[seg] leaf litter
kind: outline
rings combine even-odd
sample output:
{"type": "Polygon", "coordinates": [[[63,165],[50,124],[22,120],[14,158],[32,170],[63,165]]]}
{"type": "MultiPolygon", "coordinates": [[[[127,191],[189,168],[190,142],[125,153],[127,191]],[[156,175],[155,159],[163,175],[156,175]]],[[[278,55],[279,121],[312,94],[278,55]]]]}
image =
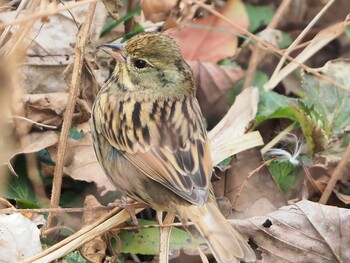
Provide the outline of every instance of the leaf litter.
{"type": "MultiPolygon", "coordinates": [[[[305,199],[317,201],[327,185],[349,142],[349,83],[348,73],[349,63],[346,59],[331,60],[313,69],[303,65],[302,82],[295,80],[293,90],[285,86],[286,94],[278,88],[273,91],[266,91],[259,87],[246,89],[240,93],[237,84],[240,79],[245,78],[244,64],[233,67],[218,66],[217,61],[230,59],[242,50],[236,34],[249,34],[216,17],[204,8],[189,4],[179,6],[179,14],[171,13],[168,6],[174,6],[174,2],[169,1],[161,16],[155,19],[156,23],[173,15],[170,26],[179,22],[184,28],[169,33],[177,40],[185,57],[193,69],[198,89],[198,98],[210,128],[216,127],[210,131],[214,164],[227,160],[224,171],[215,170],[213,182],[219,204],[241,233],[257,245],[258,258],[266,262],[344,262],[350,258],[346,245],[348,241],[347,228],[348,209],[344,207],[349,204],[349,170],[345,169],[333,190],[334,194],[326,206],[308,201],[299,201],[305,199]],[[305,140],[303,146],[306,150],[295,155],[294,166],[280,161],[278,154],[270,156],[271,160],[264,159],[258,149],[249,149],[270,141],[291,122],[294,132],[305,140]],[[228,92],[237,89],[233,106],[228,103],[228,92]],[[293,179],[286,185],[288,168],[293,179]],[[273,159],[278,163],[273,169],[268,163],[273,159]]],[[[33,121],[58,127],[56,132],[32,123],[27,125],[24,131],[18,136],[27,136],[25,145],[15,141],[13,149],[4,155],[3,164],[17,156],[46,150],[51,162],[55,163],[59,132],[66,108],[68,87],[61,74],[72,60],[74,54],[71,44],[75,42],[75,34],[54,26],[78,29],[70,14],[66,12],[64,19],[62,15],[52,16],[37,23],[30,39],[31,43],[23,70],[28,81],[23,82],[26,93],[37,93],[19,95],[24,106],[23,116],[33,121]],[[51,33],[56,31],[70,37],[58,37],[51,33]]],[[[108,196],[112,189],[97,162],[93,152],[88,121],[90,108],[96,91],[105,81],[110,70],[109,65],[93,48],[89,49],[86,62],[84,81],[75,110],[74,129],[83,134],[78,139],[72,135],[67,144],[68,151],[63,173],[75,180],[93,182],[96,186],[96,195],[103,205],[109,202],[108,196]]],[[[296,59],[301,63],[314,58],[314,54],[335,39],[339,39],[348,21],[344,18],[344,22],[321,29],[296,59]]],[[[245,29],[249,28],[249,20],[255,17],[246,14],[243,1],[230,0],[214,8],[245,29]]],[[[99,44],[99,35],[106,20],[107,11],[101,5],[91,35],[92,47],[99,44]]],[[[299,63],[289,63],[274,79],[270,79],[268,84],[270,89],[299,67],[299,63]]],[[[110,33],[111,39],[124,34],[122,29],[117,28],[110,33]]],[[[275,50],[265,49],[266,55],[261,62],[262,66],[275,50]]],[[[304,3],[300,7],[306,18],[310,5],[304,3]]],[[[148,25],[141,16],[134,16],[138,25],[148,25]]],[[[11,22],[10,13],[1,13],[0,19],[11,22]]],[[[85,205],[86,209],[102,205],[100,201],[85,205]]],[[[84,13],[83,8],[73,15],[75,19],[84,13]]],[[[49,164],[39,158],[38,163],[42,162],[42,169],[49,164]]],[[[100,236],[101,232],[90,231],[90,235],[100,236]]],[[[286,147],[284,141],[272,147],[286,147]]],[[[175,258],[182,255],[176,246],[175,258]]],[[[113,6],[111,12],[116,17],[117,10],[113,6]]],[[[100,238],[101,246],[109,241],[100,238]]],[[[291,33],[287,26],[281,31],[291,33]]],[[[33,239],[37,239],[40,233],[35,233],[33,239]]],[[[20,167],[12,167],[15,172],[20,167]]],[[[97,262],[102,259],[90,259],[97,262]]],[[[17,241],[7,241],[12,244],[17,241]]]]}

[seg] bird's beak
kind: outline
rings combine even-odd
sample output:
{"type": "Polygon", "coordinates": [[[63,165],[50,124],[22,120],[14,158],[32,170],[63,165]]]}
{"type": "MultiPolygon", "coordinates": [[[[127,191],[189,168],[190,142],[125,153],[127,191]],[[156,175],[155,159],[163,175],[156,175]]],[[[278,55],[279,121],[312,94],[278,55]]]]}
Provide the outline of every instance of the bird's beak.
{"type": "Polygon", "coordinates": [[[120,62],[125,62],[126,60],[125,48],[126,44],[124,43],[107,43],[99,46],[102,50],[120,62]]]}

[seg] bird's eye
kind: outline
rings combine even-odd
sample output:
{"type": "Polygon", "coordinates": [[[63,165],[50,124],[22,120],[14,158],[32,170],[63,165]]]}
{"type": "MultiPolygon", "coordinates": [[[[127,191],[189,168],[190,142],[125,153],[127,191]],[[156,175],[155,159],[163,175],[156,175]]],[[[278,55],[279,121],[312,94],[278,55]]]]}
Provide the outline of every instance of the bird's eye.
{"type": "Polygon", "coordinates": [[[139,69],[145,68],[147,66],[147,62],[144,60],[141,59],[137,59],[133,61],[134,66],[139,69]]]}

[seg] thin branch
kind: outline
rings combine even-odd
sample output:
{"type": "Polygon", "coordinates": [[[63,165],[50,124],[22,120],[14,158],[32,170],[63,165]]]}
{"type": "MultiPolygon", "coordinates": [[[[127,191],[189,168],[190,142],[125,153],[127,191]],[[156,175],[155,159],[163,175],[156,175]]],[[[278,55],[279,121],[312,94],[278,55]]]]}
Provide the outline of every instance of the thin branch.
{"type": "MultiPolygon", "coordinates": [[[[125,34],[135,31],[134,30],[135,21],[134,16],[133,16],[126,20],[124,24],[125,28],[125,34]]],[[[127,3],[127,7],[126,12],[128,13],[132,11],[136,6],[136,5],[134,0],[128,0],[127,3]]]]}
{"type": "Polygon", "coordinates": [[[349,144],[346,149],[346,150],[342,159],[338,164],[331,177],[319,201],[319,203],[324,204],[326,204],[337,182],[341,177],[346,166],[349,163],[350,159],[350,144],[349,144]]]}
{"type": "MultiPolygon", "coordinates": [[[[51,208],[57,208],[59,205],[61,187],[62,183],[63,169],[64,166],[66,153],[68,136],[72,121],[74,110],[78,95],[82,72],[84,60],[85,46],[89,37],[89,33],[97,3],[93,2],[94,3],[90,3],[85,21],[82,26],[78,32],[77,36],[77,40],[75,46],[75,57],[72,78],[68,100],[66,110],[64,116],[62,128],[62,132],[60,138],[58,148],[57,160],[54,173],[54,177],[52,189],[51,204],[51,208]]],[[[48,220],[48,228],[51,228],[55,224],[54,220],[55,214],[51,213],[48,220]]]]}

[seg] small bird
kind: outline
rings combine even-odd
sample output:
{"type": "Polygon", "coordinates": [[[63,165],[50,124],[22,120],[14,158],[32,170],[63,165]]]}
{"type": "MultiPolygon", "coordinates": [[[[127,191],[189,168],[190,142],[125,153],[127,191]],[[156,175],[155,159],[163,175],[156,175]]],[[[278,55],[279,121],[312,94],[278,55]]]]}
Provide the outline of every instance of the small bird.
{"type": "Polygon", "coordinates": [[[117,52],[116,58],[117,63],[113,74],[98,94],[92,110],[92,138],[97,159],[116,188],[126,195],[139,202],[147,204],[156,210],[174,212],[182,222],[192,221],[201,234],[205,238],[217,261],[223,263],[243,260],[250,262],[255,260],[255,254],[243,238],[226,220],[217,207],[211,184],[212,169],[210,147],[199,104],[195,96],[196,90],[192,71],[181,55],[180,50],[174,40],[163,34],[155,32],[139,33],[125,44],[105,44],[117,52]]]}

